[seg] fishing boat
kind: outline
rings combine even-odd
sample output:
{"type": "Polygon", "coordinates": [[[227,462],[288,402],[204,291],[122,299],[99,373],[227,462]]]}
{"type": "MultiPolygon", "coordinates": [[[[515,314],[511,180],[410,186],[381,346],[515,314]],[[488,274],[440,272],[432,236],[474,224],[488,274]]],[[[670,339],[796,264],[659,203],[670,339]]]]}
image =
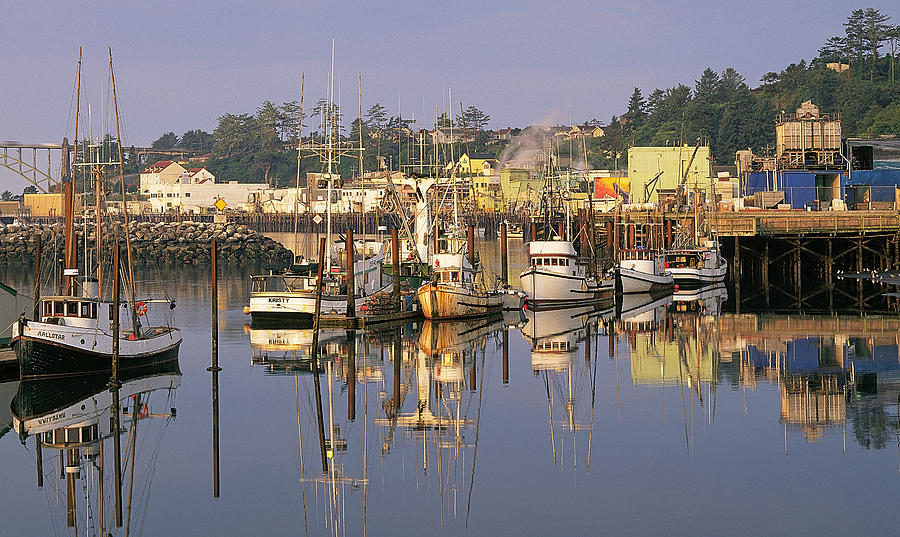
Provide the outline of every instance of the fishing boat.
{"type": "MultiPolygon", "coordinates": [[[[382,271],[387,241],[355,241],[352,270],[341,270],[340,261],[347,259],[345,241],[335,243],[325,261],[323,276],[321,300],[321,312],[326,314],[347,315],[348,292],[353,292],[356,315],[363,314],[374,296],[391,292],[393,288],[391,279],[382,271]],[[356,253],[361,250],[361,257],[356,253]]],[[[251,289],[247,311],[253,323],[291,321],[310,322],[316,313],[317,263],[307,265],[306,270],[298,271],[291,270],[251,276],[251,289]]]]}
{"type": "Polygon", "coordinates": [[[433,280],[420,287],[417,291],[417,299],[426,318],[431,320],[454,319],[483,316],[501,312],[503,308],[503,294],[494,288],[490,288],[482,278],[478,282],[476,277],[481,269],[480,263],[474,253],[473,232],[470,227],[469,240],[465,241],[457,238],[443,238],[438,240],[438,252],[432,257],[433,280]]]}
{"type": "Polygon", "coordinates": [[[524,238],[524,233],[521,226],[517,224],[513,224],[507,223],[507,238],[510,239],[520,239],[520,240],[524,238]]]}
{"type": "Polygon", "coordinates": [[[606,302],[612,305],[614,297],[614,288],[612,279],[603,280],[595,271],[592,256],[588,255],[590,247],[589,241],[584,229],[576,237],[571,228],[571,207],[572,193],[569,188],[571,182],[569,176],[564,179],[553,175],[552,161],[548,160],[544,185],[541,193],[540,208],[532,224],[533,235],[527,245],[529,265],[519,276],[525,294],[528,307],[567,307],[606,302]],[[565,225],[554,226],[554,218],[563,214],[565,225]],[[580,240],[585,255],[580,256],[575,246],[576,240],[580,240]]]}
{"type": "Polygon", "coordinates": [[[719,283],[701,288],[691,289],[680,289],[671,296],[672,302],[669,306],[669,313],[698,313],[703,316],[718,316],[723,310],[723,306],[728,297],[727,289],[724,283],[719,283]]]}
{"type": "Polygon", "coordinates": [[[574,245],[571,241],[557,240],[538,240],[527,243],[529,267],[519,275],[526,297],[526,302],[529,307],[564,307],[607,302],[611,305],[614,298],[614,288],[611,280],[604,281],[589,273],[589,266],[579,261],[574,245]]]}
{"type": "MultiPolygon", "coordinates": [[[[17,355],[21,380],[111,372],[114,348],[117,342],[120,372],[146,367],[156,362],[176,360],[182,338],[180,330],[168,324],[153,326],[147,322],[151,300],[136,298],[130,252],[125,257],[125,269],[118,271],[118,246],[114,240],[114,262],[112,270],[101,261],[105,252],[113,248],[102,244],[105,188],[102,173],[104,166],[113,165],[118,167],[123,199],[125,179],[122,164],[121,143],[118,139],[119,157],[117,162],[100,162],[103,142],[92,142],[86,150],[76,143],[72,180],[64,182],[65,247],[64,270],[58,283],[64,293],[41,296],[31,321],[23,314],[14,326],[10,345],[17,355]],[[74,183],[80,166],[90,170],[96,188],[95,263],[89,267],[86,254],[84,272],[79,271],[74,221],[75,204],[74,183]],[[113,322],[117,299],[105,298],[101,290],[104,276],[117,282],[122,272],[126,298],[122,304],[130,325],[115,336],[113,322]],[[79,149],[88,155],[79,161],[79,149]]],[[[130,250],[129,218],[126,210],[121,225],[112,226],[115,234],[124,238],[126,250],[130,250]]],[[[170,310],[175,302],[163,301],[170,310]]],[[[83,232],[86,238],[90,233],[87,228],[83,232]]],[[[112,77],[112,62],[110,54],[110,72],[112,77]]]]}
{"type": "Polygon", "coordinates": [[[641,248],[619,250],[619,259],[615,268],[623,294],[638,293],[655,293],[669,291],[674,287],[674,278],[672,272],[667,269],[665,265],[664,255],[659,251],[641,248]]]}
{"type": "Polygon", "coordinates": [[[724,282],[727,271],[727,262],[720,254],[713,241],[707,241],[705,247],[678,249],[670,250],[666,252],[665,258],[668,271],[672,273],[674,281],[681,288],[696,288],[724,282]]]}

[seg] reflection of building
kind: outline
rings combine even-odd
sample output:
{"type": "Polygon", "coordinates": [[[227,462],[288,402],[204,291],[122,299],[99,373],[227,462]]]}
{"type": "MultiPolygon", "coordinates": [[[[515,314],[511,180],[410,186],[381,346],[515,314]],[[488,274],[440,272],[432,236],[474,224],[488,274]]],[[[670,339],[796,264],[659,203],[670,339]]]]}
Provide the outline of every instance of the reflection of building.
{"type": "Polygon", "coordinates": [[[792,375],[786,374],[780,382],[781,402],[781,418],[790,426],[799,428],[806,440],[815,441],[822,437],[827,428],[846,420],[846,396],[844,390],[845,376],[841,374],[819,375],[792,375]]]}
{"type": "Polygon", "coordinates": [[[759,382],[778,383],[781,402],[780,418],[788,430],[799,430],[808,441],[816,441],[831,429],[850,421],[857,441],[865,447],[886,447],[885,437],[896,432],[897,416],[888,416],[896,407],[900,390],[900,354],[897,349],[900,338],[900,319],[891,317],[784,315],[740,315],[724,314],[718,320],[723,359],[719,369],[735,383],[750,387],[759,382]]]}

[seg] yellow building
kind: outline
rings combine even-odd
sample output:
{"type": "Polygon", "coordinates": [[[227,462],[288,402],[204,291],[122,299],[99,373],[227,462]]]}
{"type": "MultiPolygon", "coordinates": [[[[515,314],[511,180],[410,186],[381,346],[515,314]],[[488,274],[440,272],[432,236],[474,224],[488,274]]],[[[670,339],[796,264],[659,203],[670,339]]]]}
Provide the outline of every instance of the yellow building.
{"type": "Polygon", "coordinates": [[[463,177],[470,175],[491,175],[498,168],[498,162],[494,155],[474,153],[470,156],[469,154],[463,154],[458,161],[458,176],[463,177]]]}
{"type": "Polygon", "coordinates": [[[630,197],[632,203],[658,202],[661,192],[665,197],[674,195],[684,178],[687,192],[693,192],[695,188],[707,194],[713,181],[711,156],[709,146],[701,146],[697,148],[688,146],[672,147],[633,147],[628,150],[628,174],[630,182],[630,197]]]}
{"type": "Polygon", "coordinates": [[[536,207],[543,185],[543,179],[534,175],[527,169],[506,168],[500,171],[500,188],[504,203],[512,208],[530,204],[536,207]]]}
{"type": "Polygon", "coordinates": [[[471,196],[475,201],[479,209],[490,212],[499,211],[503,209],[504,203],[503,195],[497,175],[492,176],[475,176],[471,177],[472,183],[471,196]]]}
{"type": "Polygon", "coordinates": [[[24,211],[22,205],[19,201],[0,201],[0,216],[10,216],[15,217],[22,216],[24,211]]]}
{"type": "MultiPolygon", "coordinates": [[[[63,202],[64,198],[64,193],[52,193],[48,194],[24,194],[24,208],[30,213],[32,217],[60,217],[64,216],[63,202]]],[[[75,208],[76,212],[81,210],[81,195],[77,193],[75,201],[75,208]]]]}

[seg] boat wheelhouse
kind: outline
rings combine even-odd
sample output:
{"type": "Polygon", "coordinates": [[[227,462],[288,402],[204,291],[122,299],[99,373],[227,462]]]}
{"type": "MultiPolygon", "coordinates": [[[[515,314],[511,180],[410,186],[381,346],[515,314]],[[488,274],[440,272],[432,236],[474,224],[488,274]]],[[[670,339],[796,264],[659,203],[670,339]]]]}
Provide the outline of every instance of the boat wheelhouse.
{"type": "Polygon", "coordinates": [[[672,274],[675,282],[682,288],[694,288],[723,282],[727,272],[727,262],[714,247],[671,250],[667,252],[665,258],[668,269],[672,274]]]}
{"type": "Polygon", "coordinates": [[[620,250],[618,262],[616,268],[623,294],[636,293],[652,293],[668,291],[674,286],[674,280],[671,272],[666,269],[663,255],[655,250],[640,248],[620,250]]]}

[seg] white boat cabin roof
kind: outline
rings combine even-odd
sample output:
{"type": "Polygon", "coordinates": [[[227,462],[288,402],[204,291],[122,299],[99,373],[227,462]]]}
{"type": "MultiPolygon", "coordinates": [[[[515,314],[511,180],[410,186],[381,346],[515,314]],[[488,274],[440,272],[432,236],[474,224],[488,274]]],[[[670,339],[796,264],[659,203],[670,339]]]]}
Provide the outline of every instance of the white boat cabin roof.
{"type": "Polygon", "coordinates": [[[529,256],[537,256],[576,257],[577,254],[572,241],[556,241],[532,241],[528,243],[528,252],[529,256]]]}

